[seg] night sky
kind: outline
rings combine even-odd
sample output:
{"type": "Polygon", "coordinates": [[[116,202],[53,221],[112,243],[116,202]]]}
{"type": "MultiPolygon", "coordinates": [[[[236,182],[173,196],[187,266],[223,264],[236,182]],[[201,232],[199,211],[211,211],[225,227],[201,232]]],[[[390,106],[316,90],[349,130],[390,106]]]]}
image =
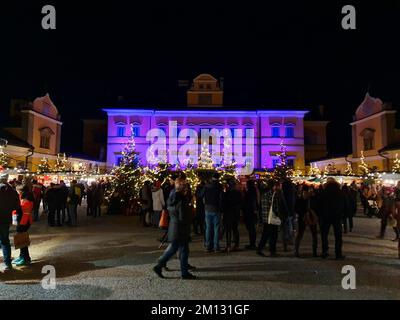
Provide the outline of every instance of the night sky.
{"type": "Polygon", "coordinates": [[[224,77],[225,105],[259,108],[290,109],[312,109],[321,104],[326,106],[328,119],[332,121],[328,133],[330,155],[340,154],[351,150],[350,129],[349,123],[356,108],[362,101],[367,91],[396,106],[400,105],[400,49],[400,1],[259,1],[255,2],[191,1],[181,4],[166,1],[155,3],[148,1],[86,1],[84,6],[81,1],[31,1],[1,4],[0,15],[1,54],[0,59],[0,104],[3,120],[11,98],[33,98],[49,93],[62,115],[63,125],[62,148],[67,151],[79,151],[81,143],[78,119],[103,116],[100,107],[126,106],[163,107],[177,108],[185,106],[185,89],[178,88],[178,80],[190,80],[200,73],[209,73],[218,78],[224,77]],[[57,30],[42,30],[41,25],[41,7],[46,4],[55,5],[57,12],[57,30]],[[341,25],[341,7],[346,4],[353,4],[357,11],[357,30],[342,30],[341,25]]]}

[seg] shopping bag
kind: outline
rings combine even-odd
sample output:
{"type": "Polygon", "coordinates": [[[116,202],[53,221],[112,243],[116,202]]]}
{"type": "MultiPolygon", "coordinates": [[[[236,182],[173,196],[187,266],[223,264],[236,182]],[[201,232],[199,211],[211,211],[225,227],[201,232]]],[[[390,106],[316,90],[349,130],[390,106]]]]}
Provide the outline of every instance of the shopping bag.
{"type": "Polygon", "coordinates": [[[275,194],[275,192],[274,191],[272,198],[271,204],[268,217],[268,224],[280,226],[281,224],[281,219],[274,213],[273,209],[273,205],[275,194]]]}
{"type": "Polygon", "coordinates": [[[159,224],[159,228],[163,229],[167,229],[169,224],[169,218],[168,211],[164,209],[165,210],[162,210],[159,224]]]}
{"type": "Polygon", "coordinates": [[[17,232],[14,236],[14,243],[15,249],[19,249],[21,248],[28,247],[30,244],[30,240],[28,232],[17,232]]]}

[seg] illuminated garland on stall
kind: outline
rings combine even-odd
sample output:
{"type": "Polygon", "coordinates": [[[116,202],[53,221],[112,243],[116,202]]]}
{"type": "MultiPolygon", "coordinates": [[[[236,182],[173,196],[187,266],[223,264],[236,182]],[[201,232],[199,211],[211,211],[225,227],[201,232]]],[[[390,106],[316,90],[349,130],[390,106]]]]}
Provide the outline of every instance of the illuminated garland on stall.
{"type": "Polygon", "coordinates": [[[345,175],[350,176],[354,175],[351,164],[350,162],[347,162],[347,167],[344,172],[345,175]]]}
{"type": "Polygon", "coordinates": [[[58,154],[57,157],[54,167],[54,172],[67,172],[68,170],[68,166],[67,168],[68,162],[65,152],[64,154],[58,154]]]}
{"type": "Polygon", "coordinates": [[[40,174],[46,173],[50,173],[51,171],[50,164],[49,166],[48,159],[44,157],[41,159],[41,163],[38,166],[37,172],[40,174]]]}
{"type": "Polygon", "coordinates": [[[4,152],[4,147],[2,146],[0,146],[0,169],[4,169],[8,167],[8,154],[4,152]]]}
{"type": "Polygon", "coordinates": [[[368,166],[364,161],[365,159],[363,151],[361,151],[360,163],[358,167],[359,173],[364,176],[369,174],[370,170],[368,166]]]}
{"type": "Polygon", "coordinates": [[[398,155],[396,152],[395,159],[393,161],[392,171],[395,175],[396,174],[400,173],[400,158],[399,160],[398,155]]]}

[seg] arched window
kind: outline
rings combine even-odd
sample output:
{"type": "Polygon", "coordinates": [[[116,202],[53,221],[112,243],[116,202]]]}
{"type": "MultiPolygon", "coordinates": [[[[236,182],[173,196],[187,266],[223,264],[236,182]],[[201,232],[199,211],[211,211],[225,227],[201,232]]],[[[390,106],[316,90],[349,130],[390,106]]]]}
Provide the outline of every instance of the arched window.
{"type": "Polygon", "coordinates": [[[49,127],[45,127],[40,129],[39,128],[40,134],[40,148],[46,149],[50,149],[51,137],[54,133],[49,127]]]}
{"type": "Polygon", "coordinates": [[[365,128],[360,134],[362,136],[363,140],[363,147],[364,151],[370,150],[374,149],[374,136],[375,130],[369,128],[365,128]]]}

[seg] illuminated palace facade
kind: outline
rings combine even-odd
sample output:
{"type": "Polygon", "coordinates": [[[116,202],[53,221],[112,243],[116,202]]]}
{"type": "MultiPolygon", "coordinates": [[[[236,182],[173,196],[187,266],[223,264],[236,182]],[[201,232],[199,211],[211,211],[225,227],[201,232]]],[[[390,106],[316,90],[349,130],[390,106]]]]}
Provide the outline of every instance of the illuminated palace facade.
{"type": "MultiPolygon", "coordinates": [[[[131,109],[102,109],[108,114],[107,155],[107,166],[111,168],[122,160],[121,152],[128,141],[132,130],[135,136],[136,150],[139,154],[142,164],[147,165],[146,155],[153,140],[148,138],[150,129],[160,129],[165,135],[167,153],[170,152],[171,121],[175,121],[177,126],[177,150],[188,141],[189,137],[186,137],[187,129],[193,129],[198,135],[197,139],[200,146],[202,133],[208,129],[217,132],[227,129],[234,134],[239,131],[243,133],[243,138],[238,140],[232,139],[234,144],[242,143],[241,152],[235,152],[233,148],[233,158],[239,164],[243,164],[248,161],[253,161],[253,167],[257,169],[272,168],[279,162],[279,155],[282,141],[286,148],[287,160],[289,165],[297,169],[304,170],[307,153],[315,157],[325,156],[326,148],[325,131],[327,122],[321,121],[303,121],[307,111],[283,110],[257,110],[249,111],[232,108],[222,107],[223,92],[217,79],[207,74],[201,74],[193,80],[192,86],[187,92],[188,108],[183,110],[131,109]],[[309,148],[305,148],[305,130],[313,136],[308,139],[311,143],[309,148]],[[254,149],[249,149],[245,141],[254,143],[254,149]],[[252,132],[255,137],[250,137],[252,132]]],[[[221,152],[224,147],[224,138],[219,141],[221,152]]],[[[171,157],[167,157],[169,163],[176,164],[176,160],[170,161],[171,157]]],[[[222,162],[222,156],[216,160],[222,162]]],[[[198,154],[202,151],[199,147],[198,154]]],[[[214,150],[210,147],[210,153],[214,150]]]]}

